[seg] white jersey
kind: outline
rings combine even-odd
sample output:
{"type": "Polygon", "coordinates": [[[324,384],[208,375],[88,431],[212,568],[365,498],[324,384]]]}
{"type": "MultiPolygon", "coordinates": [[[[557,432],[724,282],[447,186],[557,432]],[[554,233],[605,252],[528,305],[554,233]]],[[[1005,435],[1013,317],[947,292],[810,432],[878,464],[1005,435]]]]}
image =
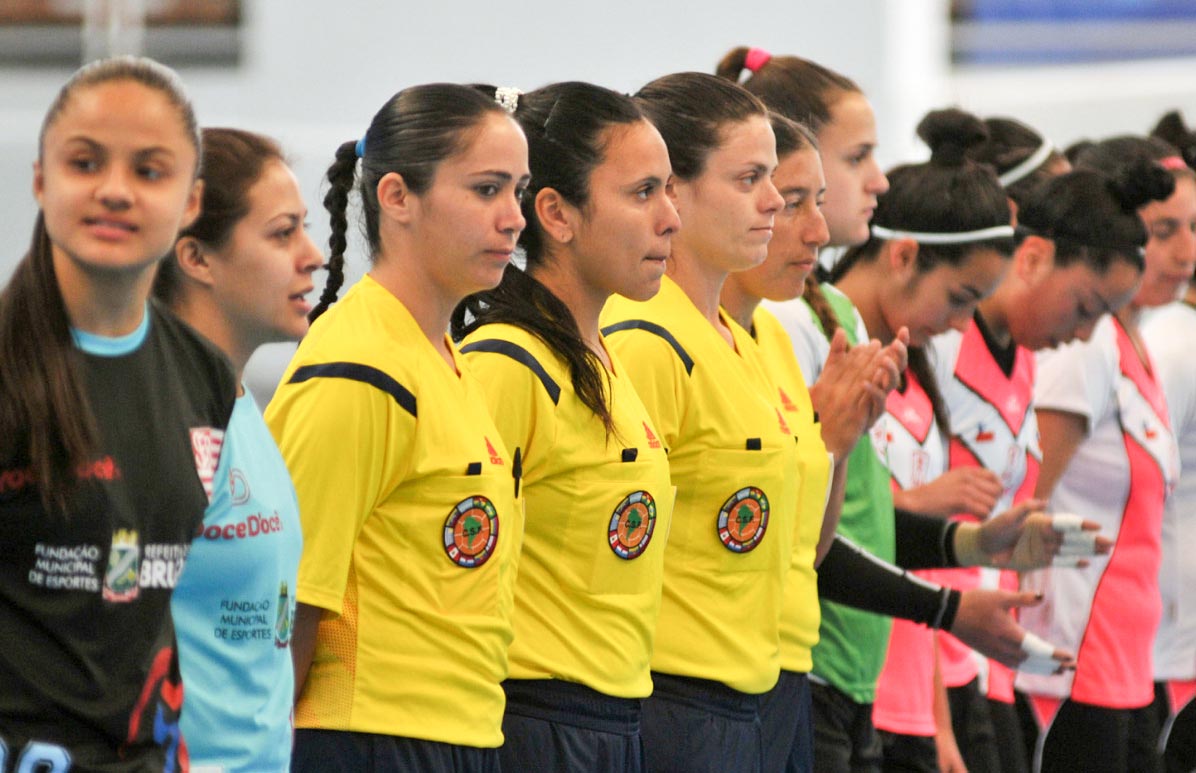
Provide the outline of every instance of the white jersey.
{"type": "MultiPolygon", "coordinates": [[[[934,338],[930,348],[931,361],[951,425],[949,467],[982,467],[1000,476],[1002,492],[990,516],[1033,496],[1041,460],[1036,417],[1033,408],[1033,386],[1035,378],[1035,355],[1021,346],[1015,349],[1011,371],[1007,375],[994,355],[976,318],[972,320],[963,334],[954,330],[934,338]]],[[[1013,672],[976,654],[949,634],[940,636],[940,667],[944,683],[949,687],[962,686],[980,675],[983,690],[992,698],[1009,704],[1013,699],[1013,672]]],[[[948,584],[961,590],[979,587],[1017,589],[1017,574],[988,568],[971,568],[952,571],[948,584]]],[[[958,515],[959,520],[977,521],[972,515],[958,515]]]]}
{"type": "Polygon", "coordinates": [[[1189,347],[1196,338],[1196,308],[1178,301],[1154,312],[1143,322],[1142,333],[1156,365],[1156,374],[1166,396],[1172,427],[1178,441],[1181,467],[1184,471],[1165,509],[1162,532],[1162,563],[1159,578],[1162,603],[1162,615],[1154,649],[1156,681],[1196,679],[1196,362],[1189,347]]]}
{"type": "Polygon", "coordinates": [[[1039,354],[1035,396],[1039,411],[1054,410],[1080,415],[1087,421],[1087,433],[1056,486],[1050,501],[1053,511],[1075,513],[1099,523],[1103,534],[1116,542],[1111,555],[1093,558],[1086,569],[1043,570],[1025,575],[1023,586],[1045,593],[1045,603],[1022,610],[1021,620],[1026,629],[1078,655],[1076,671],[1052,676],[1018,674],[1017,686],[1033,694],[1063,697],[1105,708],[1139,708],[1153,701],[1152,646],[1161,612],[1159,594],[1160,537],[1165,499],[1178,475],[1178,451],[1170,426],[1165,400],[1151,368],[1143,365],[1122,325],[1109,315],[1099,322],[1090,341],[1073,343],[1039,354]]]}

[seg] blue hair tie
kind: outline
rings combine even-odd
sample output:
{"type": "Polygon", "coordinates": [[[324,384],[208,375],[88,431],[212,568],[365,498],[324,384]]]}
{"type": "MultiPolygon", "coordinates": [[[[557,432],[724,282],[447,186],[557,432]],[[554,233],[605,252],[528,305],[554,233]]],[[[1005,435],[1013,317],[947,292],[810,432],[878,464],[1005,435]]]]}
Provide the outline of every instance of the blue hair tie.
{"type": "Polygon", "coordinates": [[[355,146],[355,153],[357,158],[364,158],[366,148],[365,145],[365,136],[358,140],[355,146]]]}

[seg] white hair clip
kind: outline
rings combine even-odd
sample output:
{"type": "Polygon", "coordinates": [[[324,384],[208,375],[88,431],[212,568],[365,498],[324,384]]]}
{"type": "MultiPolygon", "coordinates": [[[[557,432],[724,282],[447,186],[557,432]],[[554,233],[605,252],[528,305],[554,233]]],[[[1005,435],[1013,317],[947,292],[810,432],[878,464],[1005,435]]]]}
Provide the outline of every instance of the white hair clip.
{"type": "Polygon", "coordinates": [[[517,88],[511,87],[500,87],[496,89],[494,99],[500,105],[510,114],[514,114],[517,110],[519,97],[523,92],[517,88]]]}

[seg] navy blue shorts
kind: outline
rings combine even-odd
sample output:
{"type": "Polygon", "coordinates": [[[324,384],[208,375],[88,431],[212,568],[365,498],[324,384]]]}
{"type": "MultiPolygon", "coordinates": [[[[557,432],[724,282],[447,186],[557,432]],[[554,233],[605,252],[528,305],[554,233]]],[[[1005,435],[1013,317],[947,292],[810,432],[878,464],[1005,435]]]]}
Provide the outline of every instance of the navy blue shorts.
{"type": "Polygon", "coordinates": [[[640,733],[641,701],[604,695],[584,685],[556,680],[507,680],[503,685],[508,700],[503,721],[504,745],[498,750],[502,766],[509,771],[583,771],[597,773],[644,773],[643,749],[640,733]]]}
{"type": "Polygon", "coordinates": [[[498,750],[477,748],[388,735],[315,729],[296,729],[295,734],[291,773],[501,773],[498,750]]]}
{"type": "Polygon", "coordinates": [[[654,692],[643,704],[642,733],[648,773],[760,773],[763,769],[763,744],[759,710],[761,696],[743,693],[718,682],[653,672],[654,692]]]}
{"type": "Polygon", "coordinates": [[[770,773],[814,773],[813,724],[810,684],[807,674],[782,670],[777,685],[761,697],[760,711],[764,749],[764,770],[770,773]]]}

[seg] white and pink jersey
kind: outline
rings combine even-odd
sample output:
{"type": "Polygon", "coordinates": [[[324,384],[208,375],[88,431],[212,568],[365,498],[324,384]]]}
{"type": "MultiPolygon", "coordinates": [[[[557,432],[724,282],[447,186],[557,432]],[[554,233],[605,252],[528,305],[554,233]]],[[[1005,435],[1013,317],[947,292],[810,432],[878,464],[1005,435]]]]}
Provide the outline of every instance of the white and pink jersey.
{"type": "MultiPolygon", "coordinates": [[[[1004,490],[991,514],[999,513],[1034,495],[1041,458],[1033,399],[1035,360],[1032,351],[1016,346],[1008,374],[998,361],[975,318],[962,334],[954,330],[933,339],[933,362],[950,423],[949,467],[983,467],[999,475],[1004,490]]],[[[939,635],[942,676],[945,686],[958,688],[980,675],[988,697],[1008,703],[1013,702],[1013,674],[1009,669],[974,652],[948,633],[939,635]]],[[[969,568],[951,571],[946,577],[949,585],[963,590],[979,587],[1018,589],[1017,573],[992,569],[969,568]]],[[[977,522],[974,516],[962,514],[956,518],[977,522]]]]}
{"type": "Polygon", "coordinates": [[[1162,530],[1162,562],[1159,576],[1162,614],[1154,648],[1154,673],[1156,681],[1196,680],[1196,361],[1189,346],[1196,337],[1196,307],[1178,301],[1155,311],[1143,322],[1142,334],[1156,366],[1155,372],[1165,394],[1172,428],[1178,443],[1182,474],[1166,506],[1162,530]]]}
{"type": "Polygon", "coordinates": [[[1075,672],[1046,676],[1018,673],[1017,686],[1029,693],[1118,709],[1140,708],[1153,700],[1152,645],[1162,609],[1159,594],[1160,542],[1165,500],[1179,474],[1179,458],[1163,392],[1152,365],[1144,367],[1122,325],[1110,315],[1098,324],[1090,342],[1076,342],[1039,355],[1039,374],[1035,392],[1038,410],[1056,410],[1080,415],[1087,420],[1087,433],[1051,495],[1052,510],[1075,513],[1099,523],[1103,534],[1116,541],[1110,556],[1094,558],[1086,569],[1043,570],[1025,575],[1022,586],[1046,594],[1044,604],[1022,610],[1021,622],[1028,630],[1078,655],[1075,672]]]}
{"type": "MultiPolygon", "coordinates": [[[[887,658],[878,680],[872,718],[874,726],[881,730],[905,735],[934,736],[936,728],[933,710],[934,631],[923,625],[895,618],[892,625],[887,658]]],[[[872,438],[879,454],[888,461],[893,489],[902,490],[925,485],[942,474],[946,467],[946,443],[935,419],[931,400],[913,374],[906,371],[907,385],[904,392],[893,391],[888,396],[885,416],[873,426],[872,438]]],[[[942,570],[926,570],[913,573],[929,581],[938,583],[942,570]]]]}

